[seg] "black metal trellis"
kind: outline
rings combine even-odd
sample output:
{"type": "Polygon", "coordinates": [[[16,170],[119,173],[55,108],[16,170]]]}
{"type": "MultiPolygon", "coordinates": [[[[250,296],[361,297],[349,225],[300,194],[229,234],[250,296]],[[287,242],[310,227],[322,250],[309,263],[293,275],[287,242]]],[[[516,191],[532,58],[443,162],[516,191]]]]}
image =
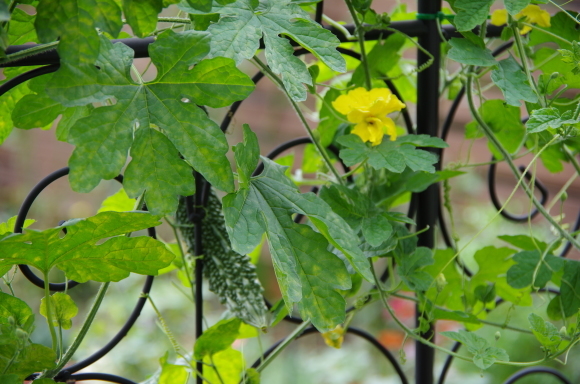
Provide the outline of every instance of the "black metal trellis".
{"type": "MultiPolygon", "coordinates": [[[[417,75],[417,97],[416,130],[407,109],[402,111],[408,131],[439,137],[446,140],[456,111],[465,93],[465,89],[460,90],[439,130],[439,60],[441,39],[435,18],[394,22],[390,28],[418,38],[419,43],[434,57],[432,65],[417,75]]],[[[439,186],[433,185],[423,192],[413,195],[409,210],[410,216],[415,216],[418,228],[430,228],[418,235],[419,245],[433,248],[435,244],[435,228],[438,223],[447,246],[453,247],[443,216],[439,186]]],[[[78,363],[67,367],[54,378],[58,382],[96,380],[124,384],[136,384],[129,379],[104,373],[76,373],[100,359],[116,346],[136,322],[147,299],[141,295],[123,327],[104,347],[78,363]]],[[[0,67],[42,66],[13,78],[0,86],[0,96],[22,83],[35,77],[55,72],[59,67],[59,56],[54,50],[6,64],[0,67]]],[[[197,193],[188,199],[188,213],[195,225],[196,234],[195,255],[202,255],[201,226],[210,186],[200,174],[195,174],[197,193]]],[[[415,367],[415,382],[419,384],[434,384],[434,349],[417,341],[415,367]]],[[[43,189],[58,179],[68,175],[68,168],[63,168],[49,175],[35,186],[23,203],[15,225],[15,232],[21,232],[28,210],[43,189]]],[[[392,354],[373,336],[362,330],[349,327],[346,333],[366,339],[388,360],[403,384],[410,382],[392,354]]],[[[202,259],[197,259],[195,270],[195,333],[198,338],[203,332],[202,259]]],[[[511,384],[531,374],[548,374],[567,384],[571,382],[558,371],[545,367],[524,368],[508,378],[505,384],[511,384]]],[[[138,39],[137,38],[112,40],[127,45],[135,51],[135,58],[149,58],[148,45],[154,42],[153,38],[138,39]]],[[[418,0],[418,10],[420,14],[436,15],[441,9],[441,1],[431,0],[418,0]]],[[[267,156],[273,158],[289,148],[310,143],[310,138],[298,138],[282,144],[267,156]]],[[[501,207],[495,191],[495,165],[491,164],[488,181],[491,198],[496,208],[501,207]]],[[[240,105],[240,101],[233,104],[220,125],[222,131],[226,131],[240,105]]],[[[44,281],[37,276],[26,266],[21,266],[22,271],[32,284],[44,288],[44,281]]],[[[449,369],[453,361],[453,356],[448,356],[437,380],[437,384],[444,384],[449,369]]],[[[537,214],[536,210],[519,217],[503,210],[502,214],[506,219],[514,221],[525,221],[537,214]]],[[[373,30],[365,33],[365,39],[372,40],[387,37],[393,31],[373,30]]],[[[63,291],[65,287],[72,288],[79,283],[71,281],[59,284],[50,283],[49,288],[53,291],[63,291]]],[[[445,38],[459,36],[450,25],[443,25],[441,30],[445,38]]],[[[150,293],[153,281],[153,276],[147,276],[142,293],[150,293]]],[[[319,2],[316,8],[315,21],[321,22],[324,2],[319,2]]],[[[501,27],[489,26],[487,36],[498,37],[501,31],[501,27]]],[[[430,57],[418,50],[418,67],[427,62],[430,57]]],[[[547,190],[535,179],[536,186],[542,193],[542,205],[547,199],[547,190]]],[[[30,48],[30,45],[9,47],[7,54],[30,48]]],[[[342,42],[347,40],[335,27],[324,27],[333,32],[342,42]]],[[[360,54],[339,47],[341,53],[360,59],[360,54]]],[[[505,43],[493,53],[497,55],[509,48],[511,43],[505,43]]],[[[272,345],[261,357],[267,357],[283,340],[272,345]]],[[[400,95],[392,82],[386,80],[386,84],[400,99],[400,95]]],[[[307,328],[298,338],[318,332],[313,328],[307,328]]],[[[433,327],[421,336],[432,340],[434,336],[433,327]]],[[[255,83],[265,76],[261,71],[252,78],[255,83]]],[[[568,242],[561,254],[564,258],[572,245],[568,242]]],[[[294,53],[300,55],[310,53],[302,48],[294,53]]],[[[580,213],[573,229],[580,229],[580,213]]],[[[299,323],[301,319],[286,317],[289,322],[299,323]]],[[[458,351],[462,344],[456,343],[451,350],[458,351]]],[[[155,229],[149,228],[149,235],[155,238],[155,229]]],[[[354,26],[348,25],[345,29],[354,33],[354,26]]],[[[197,369],[202,373],[203,365],[198,362],[197,369]]],[[[261,164],[254,173],[259,174],[263,168],[261,164]]],[[[386,270],[381,278],[385,279],[389,276],[386,270]]],[[[443,149],[436,151],[442,159],[443,149]]],[[[471,272],[461,265],[467,275],[471,272]]],[[[122,183],[122,175],[115,178],[122,183]]],[[[196,383],[201,384],[202,380],[199,376],[196,383]]],[[[35,379],[34,373],[28,379],[35,379]]],[[[343,165],[345,173],[349,169],[343,165]]],[[[257,366],[259,359],[253,366],[257,366]]]]}

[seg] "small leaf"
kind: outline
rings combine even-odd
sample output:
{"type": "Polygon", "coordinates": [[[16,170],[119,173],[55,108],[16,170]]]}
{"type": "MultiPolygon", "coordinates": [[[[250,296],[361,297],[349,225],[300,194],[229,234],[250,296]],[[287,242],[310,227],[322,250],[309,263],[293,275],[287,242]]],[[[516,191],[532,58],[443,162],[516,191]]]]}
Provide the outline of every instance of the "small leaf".
{"type": "Polygon", "coordinates": [[[128,197],[124,189],[122,188],[114,194],[106,198],[101,205],[97,213],[109,211],[122,212],[132,211],[135,207],[136,201],[128,197]]]}
{"type": "Polygon", "coordinates": [[[542,108],[533,111],[526,125],[528,133],[535,133],[544,131],[550,128],[556,129],[566,125],[580,123],[580,119],[572,119],[572,111],[567,111],[562,114],[560,112],[557,108],[552,107],[550,108],[542,108]]]}
{"type": "Polygon", "coordinates": [[[537,95],[533,90],[525,74],[513,57],[511,56],[507,59],[499,61],[498,68],[492,71],[491,78],[495,84],[499,87],[504,95],[506,103],[513,106],[519,107],[522,100],[532,103],[536,103],[538,100],[537,95]]]}
{"type": "MultiPolygon", "coordinates": [[[[3,223],[0,223],[0,235],[2,235],[14,233],[14,227],[16,222],[17,216],[13,216],[3,223]]],[[[36,220],[30,219],[26,219],[24,223],[23,228],[26,228],[36,222],[36,220]]]]}
{"type": "Polygon", "coordinates": [[[238,170],[238,175],[241,187],[246,187],[248,184],[253,173],[257,166],[260,153],[257,136],[250,129],[249,125],[245,124],[243,126],[244,131],[243,134],[243,142],[238,144],[233,147],[233,151],[235,152],[235,157],[238,170]]]}
{"type": "Polygon", "coordinates": [[[195,359],[200,360],[207,356],[211,356],[230,347],[237,337],[238,336],[241,320],[237,318],[230,318],[232,319],[222,320],[206,330],[204,332],[197,340],[194,347],[194,351],[195,359]]]}
{"type": "Polygon", "coordinates": [[[495,288],[495,284],[488,284],[484,285],[480,285],[476,286],[474,292],[475,298],[485,304],[488,303],[492,302],[495,300],[496,296],[495,288]]]}
{"type": "Polygon", "coordinates": [[[430,249],[425,247],[419,247],[410,255],[405,255],[396,257],[398,266],[399,264],[398,272],[402,280],[410,289],[425,291],[429,289],[433,279],[427,272],[423,270],[423,267],[433,264],[434,260],[430,249]]]}
{"type": "Polygon", "coordinates": [[[452,47],[448,54],[448,58],[453,60],[462,64],[481,66],[486,67],[493,66],[498,64],[489,49],[481,47],[466,39],[456,38],[451,38],[448,43],[452,47]]]}
{"type": "Polygon", "coordinates": [[[162,0],[122,0],[123,8],[123,13],[127,19],[128,24],[130,25],[134,33],[138,37],[145,37],[154,31],[157,26],[157,18],[162,9],[162,0]]]}
{"type": "Polygon", "coordinates": [[[376,214],[371,216],[363,218],[362,223],[362,229],[363,235],[368,243],[372,246],[376,247],[380,245],[390,238],[393,231],[392,226],[387,218],[379,214],[376,214]]]}
{"type": "Polygon", "coordinates": [[[487,369],[497,361],[509,361],[509,357],[506,351],[503,349],[491,346],[488,341],[472,332],[468,332],[464,330],[460,330],[459,332],[441,332],[441,334],[453,340],[460,342],[465,345],[470,353],[473,354],[473,361],[476,366],[481,369],[487,369]]]}
{"type": "MultiPolygon", "coordinates": [[[[55,292],[50,298],[50,303],[53,326],[57,327],[61,327],[66,330],[71,328],[72,324],[71,319],[75,317],[78,312],[78,308],[72,299],[68,294],[61,292],[55,292]]],[[[47,316],[46,298],[41,298],[40,314],[46,318],[47,316]]]]}
{"type": "Polygon", "coordinates": [[[557,328],[552,323],[545,321],[539,316],[531,312],[528,317],[531,327],[533,333],[536,338],[545,349],[551,353],[553,353],[557,351],[562,339],[557,328]]]}

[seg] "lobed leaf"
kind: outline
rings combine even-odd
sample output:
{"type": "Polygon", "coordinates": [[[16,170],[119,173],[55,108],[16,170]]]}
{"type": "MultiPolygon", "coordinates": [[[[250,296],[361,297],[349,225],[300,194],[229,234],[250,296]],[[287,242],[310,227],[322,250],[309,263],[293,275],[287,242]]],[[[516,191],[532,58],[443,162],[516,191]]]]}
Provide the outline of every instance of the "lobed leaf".
{"type": "Polygon", "coordinates": [[[513,106],[519,107],[522,100],[532,103],[536,103],[538,100],[537,96],[530,85],[526,75],[512,56],[508,57],[510,58],[498,62],[498,69],[492,70],[491,78],[495,84],[499,87],[504,95],[506,103],[513,106]]]}

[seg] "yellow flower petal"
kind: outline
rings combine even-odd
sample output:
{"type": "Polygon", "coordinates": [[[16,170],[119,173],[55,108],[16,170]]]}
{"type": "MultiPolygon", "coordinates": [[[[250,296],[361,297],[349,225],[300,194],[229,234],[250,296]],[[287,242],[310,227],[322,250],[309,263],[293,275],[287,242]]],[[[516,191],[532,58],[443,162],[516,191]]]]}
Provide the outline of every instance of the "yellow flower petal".
{"type": "Polygon", "coordinates": [[[348,113],[347,118],[349,122],[354,123],[359,123],[365,121],[365,118],[369,116],[370,115],[368,111],[364,111],[359,109],[353,109],[348,113]]]}
{"type": "Polygon", "coordinates": [[[390,136],[390,141],[395,141],[397,137],[397,130],[395,124],[393,120],[389,118],[384,118],[386,119],[382,120],[387,134],[390,136]]]}
{"type": "Polygon", "coordinates": [[[516,17],[518,19],[525,16],[525,21],[529,23],[534,23],[542,27],[551,27],[550,20],[550,14],[546,11],[542,9],[537,5],[532,4],[525,7],[516,17]]]}
{"type": "Polygon", "coordinates": [[[352,129],[351,133],[356,135],[360,137],[361,138],[363,142],[368,142],[370,139],[370,133],[367,127],[369,125],[365,122],[362,122],[358,124],[352,129]]]}
{"type": "Polygon", "coordinates": [[[507,23],[508,19],[508,13],[506,9],[499,9],[494,11],[493,11],[491,15],[491,20],[490,22],[492,25],[501,26],[507,23]]]}

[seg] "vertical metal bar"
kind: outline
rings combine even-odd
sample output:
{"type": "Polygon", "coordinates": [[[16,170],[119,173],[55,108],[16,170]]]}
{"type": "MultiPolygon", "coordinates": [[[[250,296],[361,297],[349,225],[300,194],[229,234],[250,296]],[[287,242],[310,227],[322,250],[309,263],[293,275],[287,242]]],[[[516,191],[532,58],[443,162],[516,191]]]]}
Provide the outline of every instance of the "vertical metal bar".
{"type": "MultiPolygon", "coordinates": [[[[432,54],[435,59],[431,66],[418,74],[417,83],[417,133],[438,136],[439,116],[438,106],[439,98],[440,40],[436,20],[423,20],[427,28],[427,33],[420,35],[418,39],[419,44],[432,54]]],[[[439,193],[437,185],[433,185],[417,196],[417,223],[418,229],[429,227],[428,231],[421,233],[418,237],[418,245],[431,248],[435,247],[435,235],[434,231],[438,216],[438,207],[439,193]]],[[[434,384],[434,349],[423,344],[416,342],[415,382],[419,384],[434,384]]],[[[435,14],[441,10],[441,0],[418,0],[418,13],[435,14]]],[[[418,50],[418,66],[428,61],[428,56],[418,50]]],[[[434,336],[434,330],[432,326],[429,330],[420,336],[432,340],[434,336]]]]}
{"type": "MultiPolygon", "coordinates": [[[[205,181],[202,176],[202,175],[196,172],[195,174],[196,186],[196,193],[194,197],[194,204],[193,211],[196,218],[195,227],[195,241],[194,252],[196,257],[195,264],[195,332],[196,340],[202,335],[203,331],[203,264],[202,259],[197,257],[203,255],[202,230],[202,224],[201,219],[205,213],[202,206],[202,192],[205,181]]],[[[196,363],[197,372],[203,375],[203,364],[201,361],[196,363]]],[[[196,384],[203,384],[203,381],[200,375],[196,375],[196,384]]]]}

